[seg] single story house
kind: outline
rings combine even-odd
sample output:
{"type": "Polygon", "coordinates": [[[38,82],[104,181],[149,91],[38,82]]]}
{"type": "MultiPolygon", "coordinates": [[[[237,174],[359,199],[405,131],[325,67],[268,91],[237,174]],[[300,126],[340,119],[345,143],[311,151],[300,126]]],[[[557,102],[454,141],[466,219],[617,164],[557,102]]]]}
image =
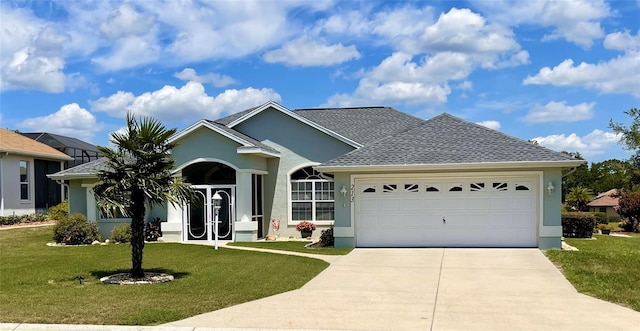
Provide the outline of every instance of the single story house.
{"type": "Polygon", "coordinates": [[[590,212],[596,212],[605,213],[610,221],[620,220],[620,215],[615,211],[614,207],[619,205],[619,191],[616,189],[612,189],[610,190],[599,194],[591,201],[587,204],[590,212]]]}
{"type": "MultiPolygon", "coordinates": [[[[212,239],[215,213],[212,198],[216,193],[223,198],[224,208],[220,209],[218,237],[224,240],[250,241],[272,234],[283,236],[299,236],[294,227],[301,221],[313,222],[321,229],[333,225],[336,247],[560,247],[562,230],[560,217],[562,170],[578,166],[584,162],[447,114],[423,120],[388,107],[330,108],[290,110],[275,102],[268,103],[216,120],[202,120],[177,133],[170,139],[179,145],[171,151],[176,161],[175,175],[183,178],[198,191],[200,201],[186,206],[168,206],[151,211],[149,217],[159,217],[165,220],[161,227],[166,241],[187,242],[212,239]],[[280,228],[277,232],[269,226],[272,218],[280,220],[280,228]]],[[[102,159],[54,174],[50,178],[70,180],[70,212],[83,212],[105,230],[118,222],[102,218],[97,211],[91,189],[97,180],[95,174],[104,164],[102,159]]]]}
{"type": "Polygon", "coordinates": [[[12,131],[0,128],[0,216],[19,215],[31,214],[37,212],[45,212],[47,208],[59,203],[63,188],[53,180],[47,178],[47,174],[52,174],[64,169],[64,162],[71,160],[69,156],[51,147],[12,131]]]}

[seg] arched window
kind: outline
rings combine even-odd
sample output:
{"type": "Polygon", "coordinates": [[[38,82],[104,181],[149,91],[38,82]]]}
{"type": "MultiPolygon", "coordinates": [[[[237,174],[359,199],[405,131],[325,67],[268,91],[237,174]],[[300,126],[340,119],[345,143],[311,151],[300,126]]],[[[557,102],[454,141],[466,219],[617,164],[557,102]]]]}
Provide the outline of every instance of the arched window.
{"type": "Polygon", "coordinates": [[[334,183],[333,176],[319,173],[311,167],[306,167],[299,170],[290,175],[291,189],[291,201],[292,221],[334,221],[334,183]]]}

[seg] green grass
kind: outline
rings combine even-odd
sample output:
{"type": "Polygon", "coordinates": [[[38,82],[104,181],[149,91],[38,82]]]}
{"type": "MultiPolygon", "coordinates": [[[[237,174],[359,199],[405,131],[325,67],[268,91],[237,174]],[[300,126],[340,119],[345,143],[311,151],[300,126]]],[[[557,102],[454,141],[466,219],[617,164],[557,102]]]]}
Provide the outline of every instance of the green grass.
{"type": "Polygon", "coordinates": [[[333,255],[345,255],[352,251],[353,248],[305,248],[305,245],[309,243],[304,241],[270,241],[268,242],[238,242],[227,244],[233,246],[238,246],[259,248],[268,249],[289,251],[314,254],[333,255]]]}
{"type": "Polygon", "coordinates": [[[49,247],[44,244],[51,241],[53,231],[49,227],[0,230],[0,322],[92,324],[156,325],[299,288],[328,266],[324,261],[302,257],[227,249],[215,250],[209,246],[163,243],[145,245],[143,267],[148,271],[165,272],[173,275],[177,278],[171,283],[145,285],[104,285],[99,282],[100,277],[121,272],[127,272],[130,267],[130,246],[125,244],[117,245],[73,247],[49,247]],[[85,283],[82,287],[73,278],[79,275],[85,277],[85,283]]]}
{"type": "Polygon", "coordinates": [[[640,235],[634,235],[630,238],[601,235],[595,235],[596,240],[565,239],[567,243],[579,249],[579,251],[565,251],[551,250],[546,253],[550,260],[554,262],[579,292],[629,307],[640,312],[640,235]]]}

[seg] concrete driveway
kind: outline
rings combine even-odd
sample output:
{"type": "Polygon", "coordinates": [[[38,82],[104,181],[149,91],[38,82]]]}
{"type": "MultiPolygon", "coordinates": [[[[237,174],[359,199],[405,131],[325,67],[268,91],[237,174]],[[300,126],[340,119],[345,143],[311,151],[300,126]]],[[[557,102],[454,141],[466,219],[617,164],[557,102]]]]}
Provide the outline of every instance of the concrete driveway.
{"type": "Polygon", "coordinates": [[[572,286],[538,249],[355,249],[352,253],[337,259],[324,271],[300,289],[167,324],[166,326],[212,327],[223,328],[377,330],[637,330],[640,320],[639,312],[577,293],[572,286]]]}

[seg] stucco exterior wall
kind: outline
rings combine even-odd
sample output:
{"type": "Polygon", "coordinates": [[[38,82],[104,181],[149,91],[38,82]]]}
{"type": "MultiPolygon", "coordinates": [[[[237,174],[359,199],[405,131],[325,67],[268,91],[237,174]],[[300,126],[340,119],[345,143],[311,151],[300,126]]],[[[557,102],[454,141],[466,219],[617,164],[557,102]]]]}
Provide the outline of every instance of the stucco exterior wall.
{"type": "MultiPolygon", "coordinates": [[[[275,109],[267,109],[233,128],[242,132],[274,148],[280,152],[280,158],[267,160],[269,174],[265,178],[264,192],[265,196],[265,214],[263,228],[265,233],[274,234],[269,223],[271,218],[278,218],[280,222],[280,230],[276,233],[281,237],[299,237],[300,233],[295,230],[295,222],[291,222],[291,218],[289,198],[290,194],[289,175],[299,169],[304,167],[316,165],[329,160],[353,150],[355,148],[311,127],[275,109]]],[[[322,229],[329,228],[329,224],[319,226],[313,234],[314,237],[319,236],[322,229]]],[[[336,211],[340,203],[336,194],[336,211]]]]}
{"type": "Polygon", "coordinates": [[[0,207],[0,216],[19,215],[23,215],[35,213],[35,187],[34,164],[34,159],[31,157],[16,155],[2,155],[0,157],[2,176],[0,179],[2,187],[2,197],[0,197],[0,207]],[[19,161],[29,161],[29,200],[20,200],[20,170],[19,161]]]}
{"type": "Polygon", "coordinates": [[[200,159],[201,161],[209,160],[213,162],[217,160],[224,161],[237,169],[250,169],[267,171],[267,164],[265,158],[259,156],[237,153],[237,148],[242,145],[209,129],[205,128],[200,128],[189,134],[178,141],[178,145],[172,151],[172,155],[175,160],[176,168],[181,168],[190,163],[200,159]]]}

